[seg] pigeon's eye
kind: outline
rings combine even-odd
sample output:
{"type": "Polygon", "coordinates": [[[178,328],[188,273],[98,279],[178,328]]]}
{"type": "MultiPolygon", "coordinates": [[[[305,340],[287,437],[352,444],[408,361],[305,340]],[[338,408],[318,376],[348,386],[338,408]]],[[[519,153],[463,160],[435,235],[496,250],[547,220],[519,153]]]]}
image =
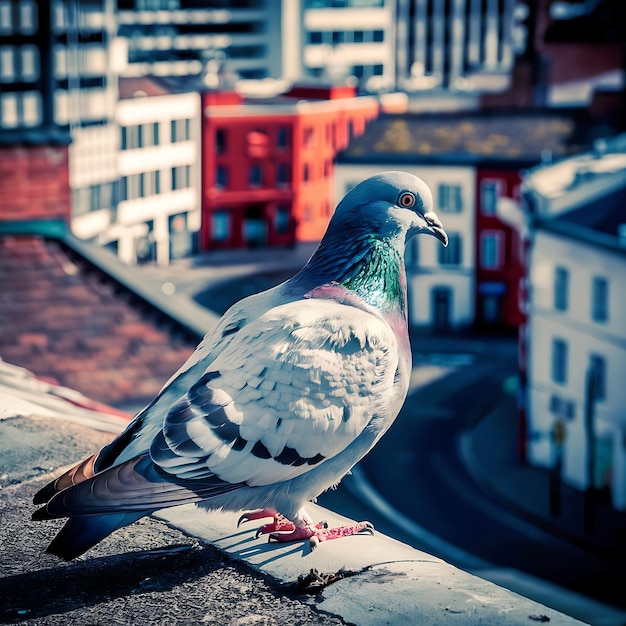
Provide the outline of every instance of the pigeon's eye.
{"type": "Polygon", "coordinates": [[[398,205],[405,208],[409,208],[415,205],[416,199],[413,193],[408,192],[404,192],[399,195],[398,205]]]}

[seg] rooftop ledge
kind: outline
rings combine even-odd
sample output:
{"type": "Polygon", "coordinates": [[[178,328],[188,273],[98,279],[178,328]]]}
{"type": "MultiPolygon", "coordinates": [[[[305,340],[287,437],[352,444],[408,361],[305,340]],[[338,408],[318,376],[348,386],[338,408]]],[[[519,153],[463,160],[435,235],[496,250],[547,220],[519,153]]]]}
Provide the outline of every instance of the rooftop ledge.
{"type": "MultiPolygon", "coordinates": [[[[252,618],[255,610],[266,611],[266,621],[244,621],[248,624],[357,624],[361,626],[387,624],[475,624],[500,626],[539,623],[570,626],[581,622],[383,535],[349,537],[324,543],[311,552],[308,542],[277,544],[255,536],[258,521],[237,528],[238,514],[219,512],[207,513],[190,504],[161,511],[146,523],[139,522],[117,532],[70,566],[42,552],[59,524],[30,521],[32,494],[65,466],[98,448],[125,424],[116,411],[111,415],[105,406],[94,404],[76,392],[56,388],[19,368],[0,361],[0,508],[3,512],[3,523],[0,527],[0,569],[4,573],[0,581],[0,621],[12,623],[35,617],[66,619],[88,620],[96,614],[104,619],[119,616],[120,604],[132,608],[133,623],[151,623],[174,605],[181,611],[178,619],[167,623],[245,623],[220,619],[238,612],[252,618]],[[218,559],[214,569],[231,593],[193,577],[178,550],[191,549],[195,542],[201,546],[208,542],[234,561],[241,561],[261,574],[251,586],[247,568],[234,568],[227,558],[218,559]],[[293,584],[314,571],[335,582],[315,588],[312,596],[293,584]],[[265,579],[278,609],[266,599],[256,609],[248,605],[260,582],[265,579]],[[154,578],[173,577],[182,584],[157,587],[154,578]],[[174,529],[180,529],[183,546],[171,545],[174,529]],[[145,555],[157,553],[162,562],[157,568],[145,555]],[[303,620],[303,610],[312,612],[315,622],[303,620]],[[195,586],[184,586],[189,577],[195,586]]],[[[346,519],[312,503],[308,509],[313,518],[339,525],[346,519]]]]}

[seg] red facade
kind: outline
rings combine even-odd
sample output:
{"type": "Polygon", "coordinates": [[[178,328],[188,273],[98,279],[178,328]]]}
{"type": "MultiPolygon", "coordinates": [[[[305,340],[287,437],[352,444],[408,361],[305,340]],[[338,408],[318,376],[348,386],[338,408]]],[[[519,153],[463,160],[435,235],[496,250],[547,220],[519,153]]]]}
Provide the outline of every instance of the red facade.
{"type": "Polygon", "coordinates": [[[504,198],[519,202],[520,184],[521,180],[518,169],[479,168],[477,169],[476,200],[476,306],[476,326],[483,326],[509,328],[517,328],[524,320],[519,299],[520,282],[523,278],[523,260],[520,248],[520,237],[515,227],[506,223],[497,215],[496,206],[499,199],[504,198]]]}
{"type": "Polygon", "coordinates": [[[337,151],[346,147],[351,136],[362,134],[367,121],[378,115],[378,104],[375,100],[355,98],[354,90],[333,91],[333,87],[320,94],[319,88],[299,87],[277,99],[249,104],[235,94],[210,92],[203,94],[202,221],[200,246],[202,250],[262,246],[289,246],[298,241],[317,241],[323,235],[334,206],[334,159],[337,151]]]}

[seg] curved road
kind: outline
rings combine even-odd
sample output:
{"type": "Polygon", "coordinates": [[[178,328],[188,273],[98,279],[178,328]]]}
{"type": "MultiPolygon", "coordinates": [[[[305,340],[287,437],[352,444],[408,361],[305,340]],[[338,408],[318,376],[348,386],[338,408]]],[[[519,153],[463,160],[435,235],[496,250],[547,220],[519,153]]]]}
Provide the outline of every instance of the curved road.
{"type": "MultiPolygon", "coordinates": [[[[486,493],[469,475],[459,453],[460,439],[484,410],[500,396],[502,382],[516,370],[514,357],[478,355],[473,365],[462,368],[430,385],[419,389],[409,397],[396,423],[359,465],[368,481],[389,504],[431,534],[462,551],[458,559],[450,549],[438,554],[438,544],[424,544],[388,519],[380,518],[371,520],[384,532],[466,569],[475,569],[475,565],[463,552],[501,568],[513,568],[615,606],[626,607],[626,600],[621,587],[626,571],[622,563],[604,560],[527,522],[486,493]]],[[[368,515],[352,495],[356,490],[347,476],[340,491],[322,496],[319,502],[352,517],[368,515]]]]}

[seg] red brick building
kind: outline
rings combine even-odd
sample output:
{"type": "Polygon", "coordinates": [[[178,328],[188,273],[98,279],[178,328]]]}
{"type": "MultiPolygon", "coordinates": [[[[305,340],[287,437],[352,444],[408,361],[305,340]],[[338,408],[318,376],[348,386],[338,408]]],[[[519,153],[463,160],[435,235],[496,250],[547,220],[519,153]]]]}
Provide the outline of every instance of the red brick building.
{"type": "Polygon", "coordinates": [[[351,137],[362,134],[368,121],[376,117],[379,111],[378,99],[370,97],[357,97],[355,88],[344,86],[311,86],[293,86],[289,92],[272,98],[246,99],[234,92],[209,91],[202,94],[203,125],[202,226],[200,244],[201,249],[234,248],[248,246],[289,246],[298,241],[317,241],[323,234],[334,206],[334,159],[337,151],[346,147],[351,137]]]}

